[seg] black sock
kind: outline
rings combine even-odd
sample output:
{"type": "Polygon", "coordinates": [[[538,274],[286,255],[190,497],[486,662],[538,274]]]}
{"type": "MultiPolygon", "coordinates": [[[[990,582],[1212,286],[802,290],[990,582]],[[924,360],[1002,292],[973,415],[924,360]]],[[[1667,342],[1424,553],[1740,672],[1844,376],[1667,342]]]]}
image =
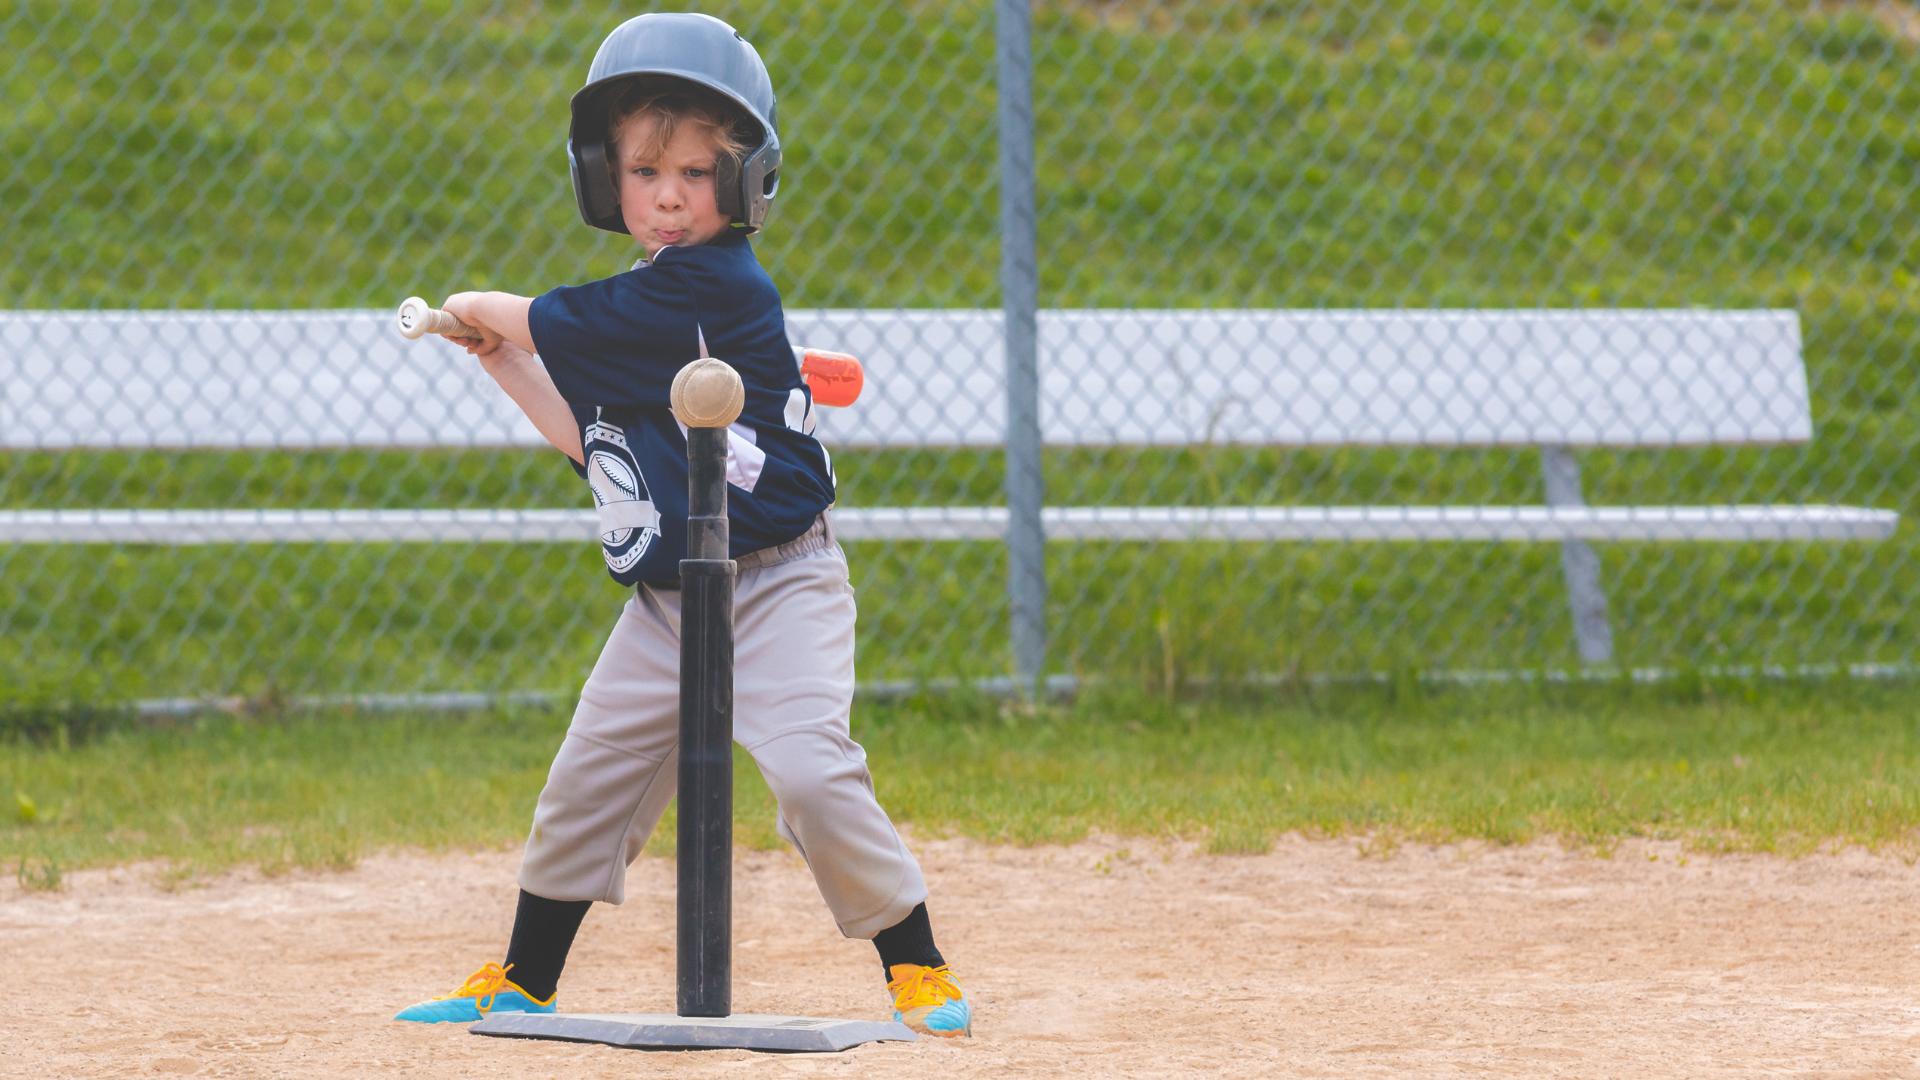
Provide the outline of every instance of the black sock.
{"type": "Polygon", "coordinates": [[[505,963],[512,968],[507,977],[533,997],[543,1001],[552,997],[577,931],[592,901],[560,901],[543,898],[521,889],[505,963]]]}
{"type": "Polygon", "coordinates": [[[926,905],[922,902],[897,924],[878,933],[873,940],[879,953],[884,972],[891,979],[891,966],[898,964],[920,964],[932,967],[942,966],[945,962],[934,943],[926,905]]]}

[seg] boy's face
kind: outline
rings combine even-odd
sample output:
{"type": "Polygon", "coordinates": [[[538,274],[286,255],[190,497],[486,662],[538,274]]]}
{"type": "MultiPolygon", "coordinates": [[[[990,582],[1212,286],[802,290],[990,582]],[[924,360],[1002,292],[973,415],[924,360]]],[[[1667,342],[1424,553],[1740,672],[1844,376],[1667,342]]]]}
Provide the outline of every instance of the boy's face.
{"type": "Polygon", "coordinates": [[[643,149],[654,141],[650,136],[658,120],[641,114],[628,121],[617,134],[616,147],[619,169],[619,204],[623,223],[651,257],[664,246],[693,246],[710,242],[729,228],[729,220],[717,208],[714,169],[718,149],[711,137],[695,123],[679,122],[657,160],[642,160],[643,149]]]}

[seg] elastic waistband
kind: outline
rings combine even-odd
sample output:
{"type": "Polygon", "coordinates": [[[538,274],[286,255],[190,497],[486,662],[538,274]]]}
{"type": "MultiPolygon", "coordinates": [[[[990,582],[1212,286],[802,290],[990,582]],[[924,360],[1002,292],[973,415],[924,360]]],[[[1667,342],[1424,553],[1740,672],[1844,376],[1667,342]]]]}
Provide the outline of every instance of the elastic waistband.
{"type": "MultiPolygon", "coordinates": [[[[824,511],[805,532],[791,541],[745,553],[734,561],[739,572],[787,562],[833,547],[837,542],[828,516],[824,511]]],[[[657,590],[678,590],[681,586],[677,577],[664,582],[642,582],[640,586],[657,590]]]]}
{"type": "Polygon", "coordinates": [[[836,542],[828,516],[823,512],[805,532],[795,539],[782,544],[746,553],[736,560],[737,569],[742,571],[786,562],[833,547],[836,542]]]}

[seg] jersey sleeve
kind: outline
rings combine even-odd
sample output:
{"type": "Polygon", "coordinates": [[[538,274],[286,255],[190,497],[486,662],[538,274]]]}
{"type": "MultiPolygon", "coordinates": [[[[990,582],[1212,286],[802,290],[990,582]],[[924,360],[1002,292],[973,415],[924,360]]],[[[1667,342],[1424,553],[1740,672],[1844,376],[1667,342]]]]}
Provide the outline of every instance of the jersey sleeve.
{"type": "Polygon", "coordinates": [[[562,397],[575,408],[661,406],[668,404],[671,381],[680,367],[699,354],[697,318],[683,271],[670,263],[657,263],[582,285],[557,287],[533,299],[529,312],[529,328],[536,350],[562,397]]]}

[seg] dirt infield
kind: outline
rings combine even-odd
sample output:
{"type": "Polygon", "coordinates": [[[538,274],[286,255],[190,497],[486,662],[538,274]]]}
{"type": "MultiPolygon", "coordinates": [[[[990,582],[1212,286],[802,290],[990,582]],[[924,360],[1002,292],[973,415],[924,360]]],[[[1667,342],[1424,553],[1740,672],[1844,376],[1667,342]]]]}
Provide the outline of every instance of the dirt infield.
{"type": "MultiPolygon", "coordinates": [[[[73,874],[60,894],[0,893],[9,993],[0,1074],[27,1076],[455,1076],[802,1075],[1669,1076],[1753,1075],[1920,1076],[1920,868],[1898,859],[1850,853],[1801,859],[1681,856],[1669,845],[1628,844],[1607,859],[1547,846],[1407,848],[1368,857],[1355,842],[1291,839],[1263,857],[1204,856],[1183,848],[1114,841],[1025,850],[946,840],[918,842],[944,947],[977,1002],[976,1039],[861,1048],[843,1055],[663,1054],[479,1038],[458,1029],[390,1023],[394,1008],[448,988],[502,945],[511,916],[516,853],[374,857],[350,872],[264,879],[246,874],[171,893],[140,869],[73,874]]],[[[840,939],[797,856],[742,852],[736,871],[735,1010],[880,1017],[879,968],[867,944],[840,939]]],[[[563,985],[562,1005],[576,1011],[669,1010],[672,1003],[672,864],[650,857],[635,866],[625,907],[592,912],[563,985]]]]}

